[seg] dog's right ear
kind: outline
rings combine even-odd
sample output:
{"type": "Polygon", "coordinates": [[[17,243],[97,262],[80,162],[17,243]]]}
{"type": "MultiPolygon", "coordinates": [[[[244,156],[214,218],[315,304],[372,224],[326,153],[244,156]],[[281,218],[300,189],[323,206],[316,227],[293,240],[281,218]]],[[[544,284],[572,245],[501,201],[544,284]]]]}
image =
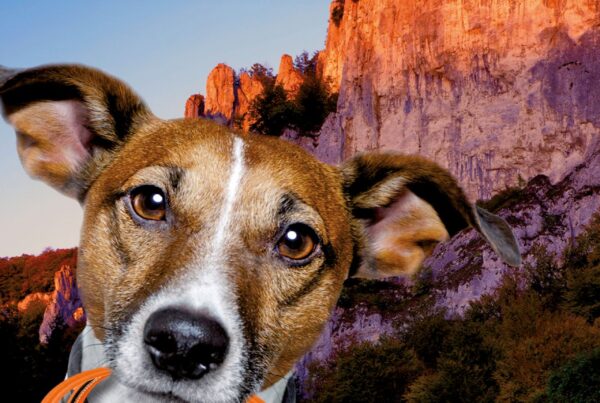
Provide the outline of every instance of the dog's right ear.
{"type": "Polygon", "coordinates": [[[124,83],[98,70],[78,65],[50,65],[30,69],[13,70],[0,67],[0,97],[3,107],[3,115],[16,131],[18,152],[23,166],[31,176],[42,180],[58,190],[81,201],[91,184],[116,150],[142,125],[154,118],[141,99],[124,83]]]}

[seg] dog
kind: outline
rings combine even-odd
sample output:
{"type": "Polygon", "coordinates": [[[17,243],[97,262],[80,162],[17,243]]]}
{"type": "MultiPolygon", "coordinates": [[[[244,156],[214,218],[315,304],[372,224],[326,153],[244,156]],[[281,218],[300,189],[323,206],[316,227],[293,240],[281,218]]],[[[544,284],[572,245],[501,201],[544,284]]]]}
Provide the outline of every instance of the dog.
{"type": "Polygon", "coordinates": [[[107,365],[113,373],[91,401],[242,402],[254,394],[264,393],[285,384],[295,362],[309,349],[319,335],[349,277],[381,278],[415,273],[436,244],[470,226],[479,231],[503,261],[517,267],[520,263],[519,247],[507,222],[470,202],[448,171],[421,157],[381,152],[364,153],[334,167],[321,162],[296,145],[273,137],[242,133],[203,119],[160,120],[126,84],[98,70],[80,65],[50,65],[27,69],[0,69],[0,93],[4,117],[16,129],[18,154],[27,173],[82,203],[84,214],[78,258],[77,281],[87,316],[87,326],[78,342],[77,359],[70,361],[70,373],[107,365]]]}

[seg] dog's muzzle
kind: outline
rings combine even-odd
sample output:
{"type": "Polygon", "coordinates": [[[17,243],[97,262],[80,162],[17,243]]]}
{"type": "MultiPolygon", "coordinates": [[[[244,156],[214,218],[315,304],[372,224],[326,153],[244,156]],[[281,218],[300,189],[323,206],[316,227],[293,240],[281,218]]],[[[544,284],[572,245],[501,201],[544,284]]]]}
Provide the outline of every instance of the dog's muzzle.
{"type": "Polygon", "coordinates": [[[170,374],[174,380],[181,379],[199,379],[210,371],[215,371],[224,360],[229,346],[229,337],[220,323],[204,314],[181,308],[168,307],[155,312],[148,318],[144,328],[144,345],[155,367],[170,374]]]}

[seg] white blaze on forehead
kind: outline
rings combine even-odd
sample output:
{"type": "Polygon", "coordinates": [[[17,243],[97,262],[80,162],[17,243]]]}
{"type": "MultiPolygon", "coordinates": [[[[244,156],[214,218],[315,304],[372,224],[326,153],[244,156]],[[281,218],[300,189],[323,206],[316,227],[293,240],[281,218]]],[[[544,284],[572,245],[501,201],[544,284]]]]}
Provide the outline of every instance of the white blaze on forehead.
{"type": "Polygon", "coordinates": [[[214,236],[211,243],[209,258],[212,262],[221,255],[226,233],[229,226],[231,214],[233,207],[240,185],[244,169],[243,152],[243,141],[238,137],[234,137],[232,155],[232,166],[229,178],[225,192],[225,196],[224,203],[222,207],[214,236]]]}

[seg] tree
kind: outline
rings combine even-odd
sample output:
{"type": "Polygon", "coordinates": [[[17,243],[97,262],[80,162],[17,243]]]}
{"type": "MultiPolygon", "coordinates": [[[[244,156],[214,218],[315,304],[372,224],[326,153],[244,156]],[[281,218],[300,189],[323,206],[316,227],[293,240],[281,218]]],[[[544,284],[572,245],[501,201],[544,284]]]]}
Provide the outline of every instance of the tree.
{"type": "Polygon", "coordinates": [[[294,110],[293,104],[287,98],[286,92],[283,87],[273,82],[266,85],[262,93],[252,101],[249,112],[254,122],[250,126],[250,130],[262,134],[274,136],[280,136],[293,120],[294,110]]]}
{"type": "Polygon", "coordinates": [[[307,51],[303,51],[303,52],[295,57],[294,61],[294,65],[295,69],[299,71],[305,75],[316,75],[317,66],[318,52],[313,52],[312,58],[307,51]]]}
{"type": "Polygon", "coordinates": [[[275,77],[273,73],[273,69],[264,65],[259,63],[254,63],[247,72],[251,77],[256,78],[265,86],[273,84],[275,80],[275,77]]]}
{"type": "Polygon", "coordinates": [[[600,349],[595,349],[588,353],[582,354],[573,359],[557,370],[552,373],[549,379],[546,391],[549,402],[587,402],[591,403],[600,401],[600,349]]]}
{"type": "Polygon", "coordinates": [[[327,116],[332,112],[336,110],[337,102],[337,94],[330,94],[326,85],[316,74],[308,74],[300,86],[294,102],[295,110],[293,126],[299,130],[300,134],[305,135],[317,132],[321,127],[327,116]]]}

